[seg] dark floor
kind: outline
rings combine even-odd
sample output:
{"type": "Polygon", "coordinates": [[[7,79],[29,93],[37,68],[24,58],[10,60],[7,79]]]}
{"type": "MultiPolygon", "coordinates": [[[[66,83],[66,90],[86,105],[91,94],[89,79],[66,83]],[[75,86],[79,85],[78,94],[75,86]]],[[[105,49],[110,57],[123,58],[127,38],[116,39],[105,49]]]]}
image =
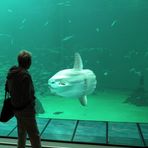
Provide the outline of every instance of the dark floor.
{"type": "MultiPolygon", "coordinates": [[[[134,146],[147,147],[148,145],[148,124],[132,123],[110,122],[87,121],[72,120],[52,119],[51,119],[37,118],[37,121],[41,136],[42,141],[54,141],[78,143],[91,144],[102,144],[113,145],[130,146],[134,146]]],[[[4,123],[0,123],[0,137],[9,139],[8,138],[12,139],[12,138],[16,139],[17,137],[16,119],[14,118],[9,121],[10,122],[4,123]]]]}

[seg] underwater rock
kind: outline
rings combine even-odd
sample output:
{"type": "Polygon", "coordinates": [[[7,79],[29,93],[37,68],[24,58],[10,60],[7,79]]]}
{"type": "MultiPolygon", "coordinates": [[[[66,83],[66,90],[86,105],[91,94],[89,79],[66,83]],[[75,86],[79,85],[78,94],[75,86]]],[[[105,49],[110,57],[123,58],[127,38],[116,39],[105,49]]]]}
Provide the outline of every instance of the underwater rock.
{"type": "Polygon", "coordinates": [[[148,91],[145,90],[144,85],[144,75],[143,77],[142,73],[139,81],[139,85],[137,89],[132,92],[124,102],[125,103],[130,103],[137,106],[148,106],[148,91]]]}

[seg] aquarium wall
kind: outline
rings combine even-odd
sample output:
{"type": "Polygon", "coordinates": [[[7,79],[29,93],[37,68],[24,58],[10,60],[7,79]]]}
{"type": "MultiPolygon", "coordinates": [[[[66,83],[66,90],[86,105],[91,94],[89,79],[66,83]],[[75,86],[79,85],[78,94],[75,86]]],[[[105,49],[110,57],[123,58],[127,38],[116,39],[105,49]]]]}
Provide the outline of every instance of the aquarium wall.
{"type": "MultiPolygon", "coordinates": [[[[148,31],[147,27],[148,23],[147,4],[147,0],[113,0],[109,1],[103,0],[93,0],[93,2],[89,0],[30,0],[23,1],[15,0],[1,1],[0,17],[1,21],[0,30],[1,64],[5,65],[5,61],[10,62],[9,56],[13,57],[13,64],[19,50],[24,49],[30,50],[33,54],[34,59],[33,60],[32,72],[37,74],[38,83],[41,82],[44,76],[39,75],[38,69],[42,68],[43,72],[48,74],[46,75],[46,79],[60,69],[73,66],[73,56],[74,52],[79,52],[84,60],[84,67],[93,69],[97,76],[98,82],[97,89],[106,87],[113,88],[120,88],[133,89],[138,85],[139,75],[142,73],[147,76],[148,66],[147,60],[148,56],[147,41],[148,31]]],[[[146,77],[144,81],[147,81],[146,77]]]]}
{"type": "MultiPolygon", "coordinates": [[[[74,53],[79,52],[82,58],[84,69],[90,69],[95,73],[97,80],[97,84],[95,92],[91,95],[98,95],[103,92],[110,93],[105,90],[124,90],[121,94],[126,94],[128,99],[129,93],[141,86],[142,85],[146,91],[148,87],[148,26],[148,0],[67,0],[1,0],[0,5],[0,85],[0,95],[4,96],[4,87],[7,71],[13,65],[17,64],[16,58],[19,51],[25,49],[31,51],[33,59],[32,66],[30,69],[35,86],[36,94],[40,98],[42,103],[42,98],[52,96],[48,87],[48,79],[60,70],[74,67],[73,66],[74,60],[74,53]],[[124,93],[124,91],[128,91],[128,93],[124,93]]],[[[125,97],[124,97],[121,103],[132,100],[127,101],[125,97]]],[[[50,106],[52,103],[47,101],[46,103],[50,106]]],[[[132,96],[137,97],[137,93],[132,96]]],[[[90,112],[82,109],[86,113],[90,112]]],[[[101,120],[105,120],[102,116],[101,120]]]]}

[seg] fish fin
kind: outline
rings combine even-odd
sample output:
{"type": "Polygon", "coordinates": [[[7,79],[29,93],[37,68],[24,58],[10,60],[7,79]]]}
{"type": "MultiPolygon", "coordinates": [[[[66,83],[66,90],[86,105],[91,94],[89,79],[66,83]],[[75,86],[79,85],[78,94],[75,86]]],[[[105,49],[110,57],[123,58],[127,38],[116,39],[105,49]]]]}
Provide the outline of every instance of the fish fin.
{"type": "Polygon", "coordinates": [[[79,100],[81,104],[81,105],[86,106],[87,104],[87,96],[81,96],[83,97],[79,98],[79,100]]]}
{"type": "Polygon", "coordinates": [[[77,70],[82,70],[83,68],[83,63],[81,57],[79,53],[75,53],[74,66],[73,68],[77,70]]]}

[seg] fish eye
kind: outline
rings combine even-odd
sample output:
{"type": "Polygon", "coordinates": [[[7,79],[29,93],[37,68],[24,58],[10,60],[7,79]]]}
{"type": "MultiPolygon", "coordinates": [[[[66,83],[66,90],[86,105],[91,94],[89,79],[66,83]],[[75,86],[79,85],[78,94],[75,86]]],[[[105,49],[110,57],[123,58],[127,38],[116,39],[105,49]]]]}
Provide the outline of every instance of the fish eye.
{"type": "Polygon", "coordinates": [[[55,80],[54,79],[50,79],[48,82],[51,84],[54,84],[55,82],[55,80]]]}

